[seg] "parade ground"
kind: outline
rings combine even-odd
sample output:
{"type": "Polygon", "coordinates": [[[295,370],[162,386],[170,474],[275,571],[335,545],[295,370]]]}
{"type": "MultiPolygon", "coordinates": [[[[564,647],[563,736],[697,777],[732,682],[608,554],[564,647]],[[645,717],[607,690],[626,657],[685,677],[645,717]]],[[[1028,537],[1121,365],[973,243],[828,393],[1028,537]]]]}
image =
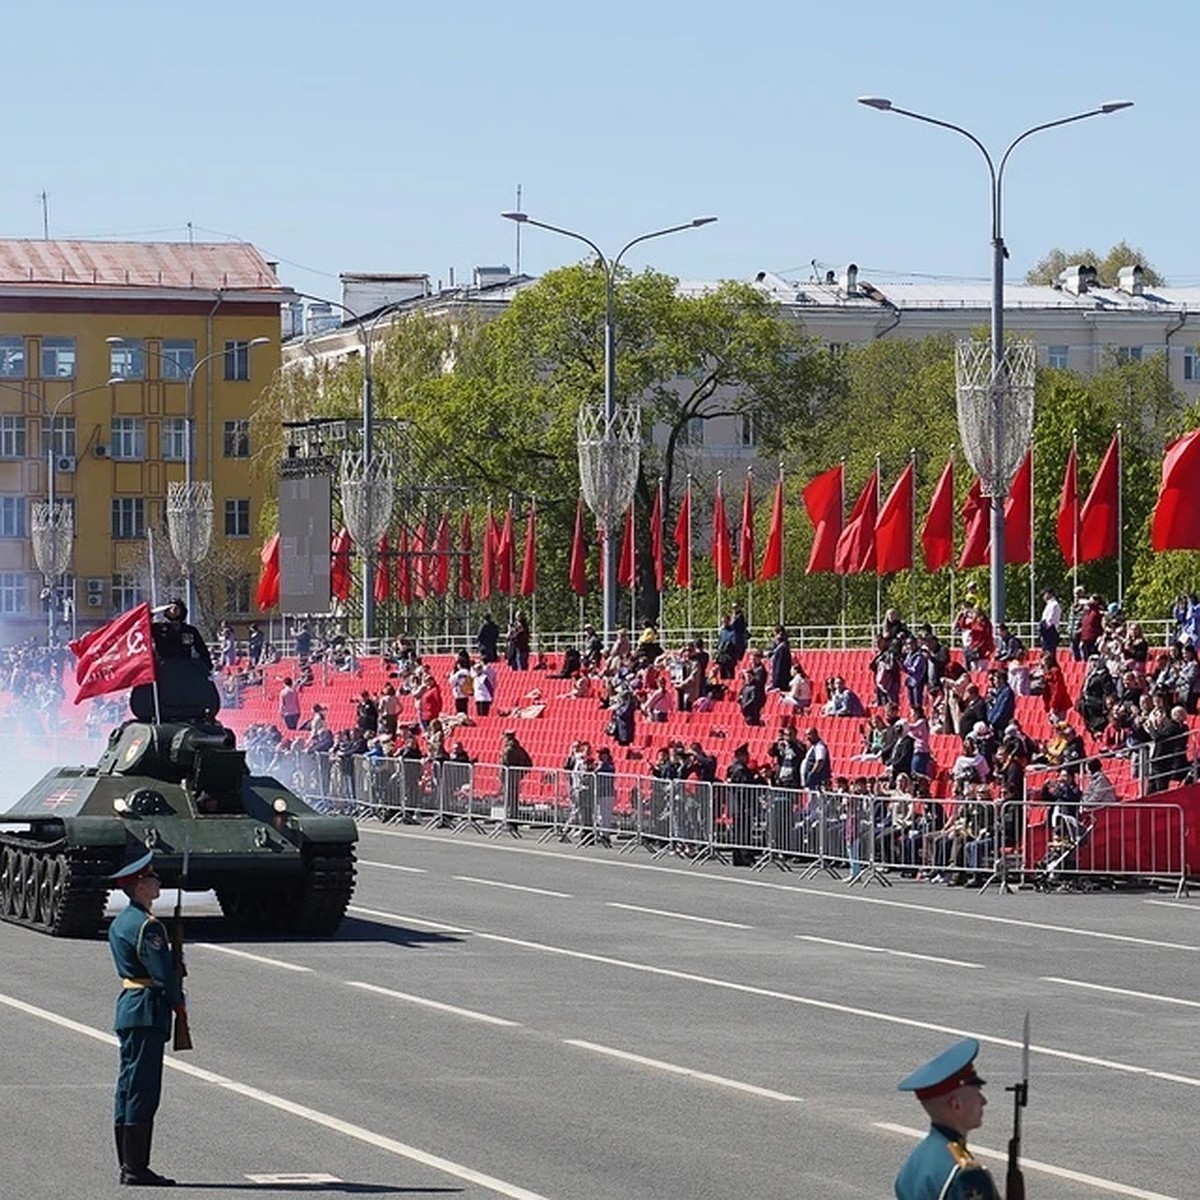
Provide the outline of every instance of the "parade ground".
{"type": "MultiPolygon", "coordinates": [[[[169,1056],[153,1164],[202,1196],[437,1195],[552,1200],[882,1198],[923,1128],[923,1112],[895,1083],[956,1038],[976,1036],[990,1107],[971,1143],[1002,1184],[1025,1011],[1031,1012],[1030,1103],[1024,1114],[1026,1191],[1030,1197],[1182,1198],[1193,1194],[1200,1153],[1191,1135],[1200,1100],[1200,901],[1152,891],[998,894],[898,880],[893,887],[649,856],[366,822],[361,831],[358,891],[338,936],[328,940],[238,940],[225,929],[212,895],[187,897],[188,985],[195,1051],[169,1056]]],[[[116,1049],[111,1029],[116,983],[106,942],[60,940],[0,925],[0,995],[7,1194],[32,1197],[120,1195],[110,1125],[116,1049]]]]}

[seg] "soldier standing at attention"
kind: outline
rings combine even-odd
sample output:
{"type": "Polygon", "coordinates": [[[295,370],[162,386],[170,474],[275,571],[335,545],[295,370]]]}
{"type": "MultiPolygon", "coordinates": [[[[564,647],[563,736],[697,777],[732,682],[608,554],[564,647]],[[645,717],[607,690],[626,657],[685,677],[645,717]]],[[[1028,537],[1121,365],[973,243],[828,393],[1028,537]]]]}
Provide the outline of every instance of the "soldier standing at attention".
{"type": "Polygon", "coordinates": [[[151,629],[156,653],[160,659],[179,659],[198,660],[206,675],[214,670],[210,652],[199,630],[187,621],[187,607],[181,599],[176,598],[171,600],[161,611],[162,619],[152,623],[151,629]]]}
{"type": "Polygon", "coordinates": [[[974,1062],[980,1048],[977,1039],[964,1039],[912,1073],[898,1085],[899,1090],[913,1092],[931,1120],[930,1132],[911,1154],[896,1178],[894,1188],[897,1200],[999,1200],[999,1193],[989,1173],[972,1155],[967,1146],[967,1133],[981,1126],[987,1101],[982,1092],[985,1081],[975,1073],[974,1062]]]}
{"type": "Polygon", "coordinates": [[[175,1181],[150,1170],[149,1163],[154,1118],[161,1096],[164,1048],[171,1031],[173,1013],[184,1006],[183,994],[164,925],[150,913],[154,901],[161,893],[151,851],[118,871],[110,878],[128,895],[130,904],[113,919],[107,936],[122,989],[116,1001],[115,1029],[119,1040],[119,1064],[114,1107],[114,1125],[121,1184],[135,1186],[173,1186],[175,1181]]]}

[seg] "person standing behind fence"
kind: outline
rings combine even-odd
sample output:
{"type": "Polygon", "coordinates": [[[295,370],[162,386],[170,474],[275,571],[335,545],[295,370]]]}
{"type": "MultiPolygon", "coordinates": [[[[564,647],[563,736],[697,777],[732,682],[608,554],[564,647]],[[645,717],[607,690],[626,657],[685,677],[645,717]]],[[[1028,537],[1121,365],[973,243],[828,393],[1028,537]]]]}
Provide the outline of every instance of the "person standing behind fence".
{"type": "Polygon", "coordinates": [[[800,786],[816,792],[827,788],[833,775],[833,765],[829,759],[829,747],[822,741],[815,725],[810,725],[804,732],[804,739],[809,745],[804,754],[804,760],[800,765],[800,786]]]}
{"type": "Polygon", "coordinates": [[[515,730],[504,730],[500,757],[502,796],[508,827],[512,832],[517,831],[520,790],[524,776],[533,766],[532,760],[527,750],[519,742],[515,730]]]}

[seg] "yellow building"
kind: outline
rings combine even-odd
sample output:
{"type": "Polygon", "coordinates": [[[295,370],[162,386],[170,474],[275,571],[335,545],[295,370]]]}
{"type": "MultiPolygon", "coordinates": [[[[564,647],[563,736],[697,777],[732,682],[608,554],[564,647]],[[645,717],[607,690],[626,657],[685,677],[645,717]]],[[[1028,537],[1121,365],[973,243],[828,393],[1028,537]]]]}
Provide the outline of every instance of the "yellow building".
{"type": "MultiPolygon", "coordinates": [[[[191,479],[213,483],[212,550],[194,572],[198,625],[210,632],[223,619],[249,616],[257,564],[259,511],[270,477],[252,471],[249,421],[256,399],[280,363],[280,304],[291,296],[258,251],[248,244],[132,243],[0,240],[0,645],[45,634],[51,604],[57,632],[81,631],[150,596],[150,530],[163,530],[168,482],[191,479]],[[49,594],[33,548],[33,506],[51,495],[74,506],[74,535],[71,562],[56,594],[49,594]]],[[[155,535],[155,577],[160,595],[179,586],[179,569],[166,538],[155,535]]]]}

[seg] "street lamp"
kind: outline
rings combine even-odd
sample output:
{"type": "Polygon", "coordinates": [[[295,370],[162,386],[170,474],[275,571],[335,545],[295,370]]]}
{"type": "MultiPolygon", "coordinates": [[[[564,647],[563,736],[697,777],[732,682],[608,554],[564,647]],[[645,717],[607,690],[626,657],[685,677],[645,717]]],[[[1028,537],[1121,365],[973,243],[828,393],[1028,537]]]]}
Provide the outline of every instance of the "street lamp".
{"type": "MultiPolygon", "coordinates": [[[[882,112],[888,112],[947,129],[966,137],[983,155],[989,171],[993,259],[990,323],[990,411],[987,425],[991,436],[981,456],[996,465],[1003,459],[1005,404],[1007,389],[1004,335],[1004,263],[1007,253],[1002,232],[1002,194],[1004,171],[1009,157],[1018,144],[1038,132],[1102,115],[1108,115],[1133,106],[1133,101],[1111,101],[1091,110],[1036,125],[1022,132],[1008,144],[997,164],[981,140],[962,126],[897,106],[889,99],[875,96],[858,97],[859,103],[882,112]]],[[[1005,544],[1004,503],[1011,480],[1010,474],[983,481],[986,487],[991,482],[990,562],[990,590],[991,618],[994,624],[1005,620],[1005,544]]],[[[964,443],[968,434],[963,430],[964,443]]]]}
{"type": "MultiPolygon", "coordinates": [[[[599,442],[599,473],[611,483],[605,490],[612,492],[618,465],[622,465],[635,481],[641,429],[634,431],[636,440],[631,450],[632,462],[619,464],[621,439],[619,435],[617,406],[615,293],[616,275],[625,252],[642,242],[717,222],[716,216],[705,216],[644,234],[630,240],[611,259],[607,258],[595,242],[578,232],[537,220],[522,212],[503,212],[501,217],[519,224],[527,224],[585,243],[595,254],[605,276],[604,381],[604,402],[602,435],[599,442]]],[[[593,511],[601,523],[604,536],[602,549],[603,575],[603,636],[606,644],[611,644],[616,624],[617,604],[617,549],[614,543],[615,521],[619,514],[612,509],[627,507],[630,497],[620,498],[609,494],[593,511]]],[[[584,442],[580,439],[581,477],[584,473],[584,442]]],[[[586,419],[581,409],[581,426],[586,419]]]]}

